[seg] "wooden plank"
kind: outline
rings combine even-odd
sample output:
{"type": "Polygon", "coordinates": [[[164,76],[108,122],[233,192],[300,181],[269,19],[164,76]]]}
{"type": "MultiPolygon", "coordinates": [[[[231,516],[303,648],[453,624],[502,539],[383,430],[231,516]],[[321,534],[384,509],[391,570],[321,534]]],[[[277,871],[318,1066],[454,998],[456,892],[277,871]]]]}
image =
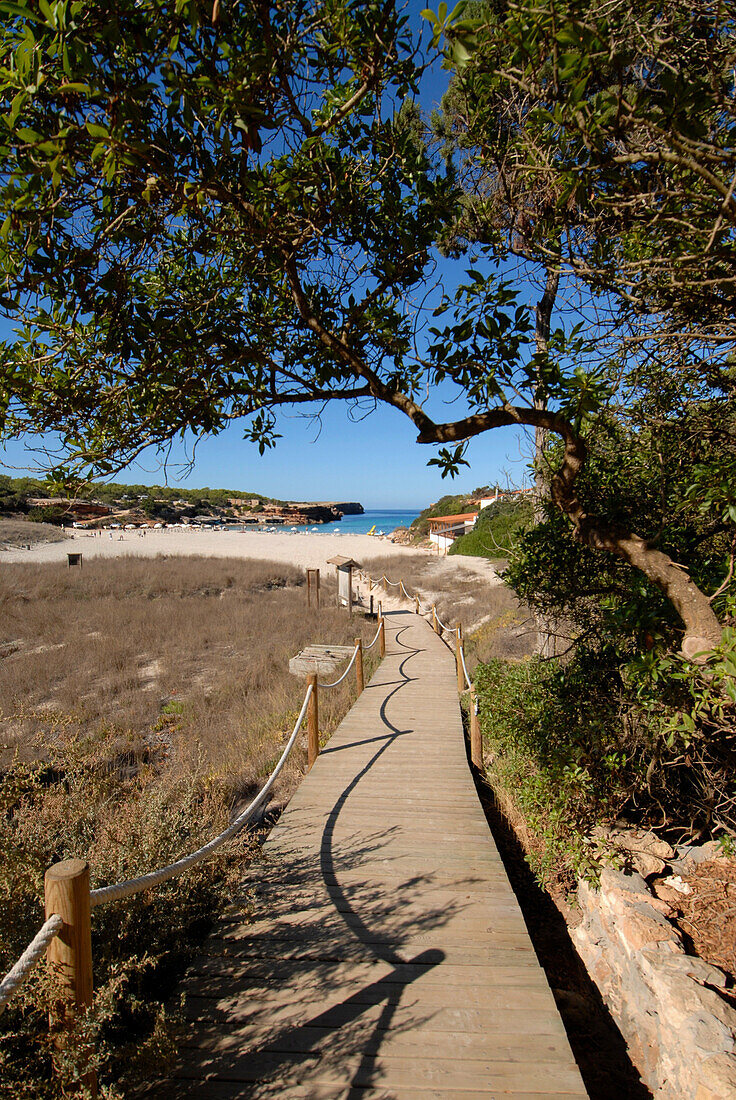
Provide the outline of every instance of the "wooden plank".
{"type": "Polygon", "coordinates": [[[424,621],[407,612],[386,617],[386,658],[303,781],[202,952],[183,985],[188,1032],[176,1076],[160,1083],[149,1095],[210,1100],[277,1097],[287,1100],[490,1100],[491,1096],[536,1100],[586,1096],[556,1007],[472,784],[462,732],[453,655],[424,621]]]}

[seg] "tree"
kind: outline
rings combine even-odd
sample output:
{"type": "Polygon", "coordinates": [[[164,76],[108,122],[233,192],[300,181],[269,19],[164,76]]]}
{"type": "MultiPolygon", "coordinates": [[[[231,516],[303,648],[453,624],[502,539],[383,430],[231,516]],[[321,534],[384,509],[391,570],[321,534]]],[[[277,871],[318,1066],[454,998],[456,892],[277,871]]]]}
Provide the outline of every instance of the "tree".
{"type": "MultiPolygon", "coordinates": [[[[596,295],[586,319],[589,328],[602,306],[611,313],[609,333],[599,327],[585,354],[592,366],[597,358],[603,374],[629,394],[664,385],[686,395],[695,370],[712,400],[732,410],[736,378],[732,366],[734,332],[731,288],[735,275],[730,192],[736,169],[733,142],[733,26],[719,4],[690,6],[676,0],[655,11],[647,4],[518,2],[460,5],[433,18],[437,40],[444,32],[465,109],[453,112],[454,138],[463,148],[472,185],[467,218],[479,236],[494,213],[499,188],[512,214],[510,226],[527,255],[550,270],[569,273],[596,295]],[[490,174],[497,186],[489,193],[486,181],[490,174]]],[[[638,567],[671,598],[699,606],[703,631],[716,638],[716,618],[683,575],[681,586],[663,559],[642,560],[658,543],[629,536],[626,517],[596,516],[569,497],[558,479],[567,465],[567,488],[575,483],[596,440],[591,428],[601,402],[596,397],[578,425],[586,442],[586,453],[573,471],[564,456],[550,483],[555,504],[570,517],[581,544],[608,550],[638,567]]],[[[734,524],[733,491],[723,464],[711,452],[708,509],[718,500],[723,522],[734,524]]],[[[721,444],[734,453],[734,419],[727,417],[721,444]]]]}
{"type": "Polygon", "coordinates": [[[275,440],[275,410],[282,405],[316,407],[328,400],[390,404],[412,420],[421,442],[441,445],[436,462],[450,474],[461,464],[468,439],[500,425],[520,425],[551,433],[562,441],[559,464],[550,477],[550,495],[583,545],[610,552],[643,572],[670,599],[685,626],[684,650],[692,654],[715,645],[722,631],[707,597],[661,548],[591,512],[577,494],[577,480],[586,463],[592,422],[612,390],[608,374],[581,366],[591,346],[579,332],[550,331],[541,354],[531,312],[501,276],[470,268],[469,283],[435,312],[452,314],[448,323],[430,330],[428,351],[413,339],[423,314],[411,308],[411,294],[424,294],[435,242],[463,213],[462,197],[451,175],[431,160],[411,97],[419,74],[406,24],[391,1],[314,0],[211,7],[194,1],[123,0],[111,13],[64,0],[4,4],[7,17],[0,41],[4,103],[2,153],[4,309],[22,322],[16,339],[5,347],[2,362],[4,431],[59,430],[70,462],[107,474],[151,442],[164,445],[181,432],[216,433],[232,420],[246,418],[246,434],[263,449],[275,440]],[[446,424],[433,417],[423,387],[453,386],[465,402],[460,416],[446,424]]]}

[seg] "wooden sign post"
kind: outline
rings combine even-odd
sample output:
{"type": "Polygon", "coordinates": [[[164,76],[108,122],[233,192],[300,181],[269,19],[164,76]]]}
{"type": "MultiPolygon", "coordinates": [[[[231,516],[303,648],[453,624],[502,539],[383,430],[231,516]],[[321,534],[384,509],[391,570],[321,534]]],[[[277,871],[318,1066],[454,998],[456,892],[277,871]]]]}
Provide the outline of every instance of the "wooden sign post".
{"type": "Polygon", "coordinates": [[[317,610],[320,608],[320,569],[306,569],[307,577],[307,595],[308,607],[311,607],[312,601],[312,593],[314,589],[317,610]]]}

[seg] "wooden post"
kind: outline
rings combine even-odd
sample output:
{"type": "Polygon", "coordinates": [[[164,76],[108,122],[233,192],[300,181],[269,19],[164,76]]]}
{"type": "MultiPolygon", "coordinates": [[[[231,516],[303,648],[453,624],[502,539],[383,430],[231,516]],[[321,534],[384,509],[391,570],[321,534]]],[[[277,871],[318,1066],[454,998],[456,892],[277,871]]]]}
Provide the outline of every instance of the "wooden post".
{"type": "Polygon", "coordinates": [[[472,763],[479,769],[483,770],[483,750],[478,711],[478,703],[474,687],[470,689],[470,699],[469,703],[470,711],[470,736],[471,758],[472,763]]]}
{"type": "Polygon", "coordinates": [[[358,694],[362,693],[364,689],[363,655],[362,642],[360,638],[356,638],[355,643],[357,650],[356,660],[355,664],[356,668],[356,677],[358,694]]]}
{"type": "Polygon", "coordinates": [[[381,617],[380,622],[379,645],[379,651],[381,658],[384,658],[386,654],[385,627],[385,621],[383,617],[381,617]]]}
{"type": "Polygon", "coordinates": [[[465,683],[462,665],[461,653],[462,643],[462,627],[460,623],[456,621],[456,663],[458,691],[462,694],[465,689],[465,683]]]}
{"type": "Polygon", "coordinates": [[[318,701],[318,678],[316,673],[307,675],[307,684],[312,686],[312,692],[309,700],[307,716],[308,720],[308,769],[311,769],[319,754],[319,724],[318,701]]]}
{"type": "Polygon", "coordinates": [[[316,599],[316,608],[320,608],[320,569],[307,569],[307,592],[308,606],[311,607],[312,597],[312,588],[314,587],[316,599]]]}
{"type": "Polygon", "coordinates": [[[440,635],[440,629],[438,620],[436,612],[436,608],[434,604],[432,607],[433,621],[433,628],[436,634],[440,635]]]}
{"type": "Polygon", "coordinates": [[[416,609],[416,614],[419,614],[420,608],[420,601],[418,595],[415,595],[416,609]]]}
{"type": "MultiPolygon", "coordinates": [[[[47,962],[59,982],[61,999],[52,1021],[52,1027],[59,1029],[58,1044],[63,1044],[63,1032],[72,1029],[78,1009],[91,1006],[93,992],[90,905],[89,867],[84,860],[68,859],[52,866],[45,874],[45,914],[47,919],[56,913],[64,922],[60,934],[53,939],[47,949],[47,962]]],[[[96,1072],[90,1071],[83,1075],[83,1081],[93,1096],[97,1095],[96,1072]]]]}

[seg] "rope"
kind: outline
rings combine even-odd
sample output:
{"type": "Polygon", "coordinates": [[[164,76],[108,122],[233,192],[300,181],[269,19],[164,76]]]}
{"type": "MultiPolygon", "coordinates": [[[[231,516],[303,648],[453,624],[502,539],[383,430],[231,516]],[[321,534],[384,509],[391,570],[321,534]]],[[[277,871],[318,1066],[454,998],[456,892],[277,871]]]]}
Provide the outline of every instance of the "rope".
{"type": "Polygon", "coordinates": [[[365,651],[369,650],[375,645],[380,633],[381,629],[381,625],[380,622],[375,635],[371,643],[363,647],[365,651]]]}
{"type": "Polygon", "coordinates": [[[202,860],[240,831],[251,815],[261,806],[281,771],[295,743],[307,710],[308,703],[312,693],[311,683],[307,689],[299,716],[289,739],[279,760],[266,783],[259,793],[252,801],[225,830],[212,840],[191,854],[163,868],[134,879],[91,891],[90,896],[92,908],[110,901],[123,899],[175,877],[202,860]]]}
{"type": "MultiPolygon", "coordinates": [[[[412,602],[416,601],[417,595],[411,595],[406,588],[402,579],[396,582],[391,581],[384,574],[379,582],[375,582],[368,574],[362,573],[363,577],[372,585],[383,584],[389,585],[393,587],[400,587],[406,599],[412,602]]],[[[420,605],[418,613],[424,615],[430,615],[432,610],[430,607],[424,607],[420,601],[420,605]]]]}
{"type": "Polygon", "coordinates": [[[344,680],[352,667],[356,659],[359,647],[356,645],[351,660],[344,672],[337,680],[331,683],[326,683],[318,682],[318,687],[328,689],[339,685],[344,680]]]}
{"type": "Polygon", "coordinates": [[[45,954],[48,946],[59,933],[63,926],[63,921],[60,915],[52,915],[44,924],[20,957],[0,983],[0,1014],[4,1010],[9,1000],[23,984],[35,966],[45,954]]]}
{"type": "Polygon", "coordinates": [[[464,650],[462,644],[457,649],[459,649],[460,658],[463,671],[466,683],[468,689],[472,689],[472,684],[468,674],[464,656],[464,650]]]}
{"type": "Polygon", "coordinates": [[[452,631],[453,628],[442,622],[440,618],[435,609],[435,615],[438,623],[442,629],[448,631],[452,631]]]}

